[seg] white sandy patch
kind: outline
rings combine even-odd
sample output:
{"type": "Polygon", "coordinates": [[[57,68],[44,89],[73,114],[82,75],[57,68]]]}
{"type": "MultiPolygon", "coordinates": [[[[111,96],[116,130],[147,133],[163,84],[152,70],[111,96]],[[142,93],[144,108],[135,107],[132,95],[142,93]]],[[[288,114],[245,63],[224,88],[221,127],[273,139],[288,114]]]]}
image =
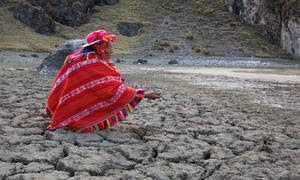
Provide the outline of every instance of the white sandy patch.
{"type": "Polygon", "coordinates": [[[145,70],[150,70],[168,72],[175,73],[196,74],[212,75],[219,76],[225,76],[238,78],[243,79],[250,79],[266,81],[285,82],[289,82],[300,83],[300,76],[298,72],[296,71],[300,71],[300,70],[295,70],[293,69],[289,70],[293,73],[288,73],[290,72],[286,70],[287,69],[283,70],[285,74],[284,74],[278,69],[274,70],[270,69],[262,69],[262,70],[247,68],[202,68],[180,67],[161,67],[159,68],[142,68],[145,70]]]}

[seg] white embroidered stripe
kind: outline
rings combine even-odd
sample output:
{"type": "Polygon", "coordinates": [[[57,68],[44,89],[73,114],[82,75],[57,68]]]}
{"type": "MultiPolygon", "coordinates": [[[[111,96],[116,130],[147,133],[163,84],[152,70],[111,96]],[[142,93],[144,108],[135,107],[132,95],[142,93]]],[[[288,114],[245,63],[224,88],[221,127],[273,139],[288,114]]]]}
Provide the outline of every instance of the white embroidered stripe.
{"type": "MultiPolygon", "coordinates": [[[[116,102],[122,95],[125,91],[126,87],[122,84],[123,85],[120,85],[114,97],[106,101],[100,102],[93,105],[78,113],[63,121],[58,125],[57,124],[57,128],[63,127],[71,123],[72,122],[80,120],[85,117],[102,108],[104,108],[109,106],[116,102]]],[[[56,128],[55,126],[54,128],[56,128]]]]}
{"type": "MultiPolygon", "coordinates": [[[[118,113],[116,112],[121,112],[119,113],[120,117],[118,118],[123,119],[127,118],[124,116],[123,111],[121,111],[126,105],[122,107],[120,107],[116,109],[111,113],[101,118],[101,120],[105,120],[106,118],[106,120],[111,117],[113,116],[111,115],[118,113]]],[[[79,130],[82,130],[88,127],[94,126],[98,124],[99,124],[99,119],[88,123],[84,125],[78,126],[77,127],[81,129],[79,130]]],[[[131,102],[135,96],[136,92],[136,91],[132,93],[131,98],[132,96],[131,100],[127,101],[130,102],[131,102]]]]}
{"type": "Polygon", "coordinates": [[[68,99],[75,96],[88,89],[90,89],[98,85],[105,83],[114,81],[121,82],[122,82],[120,77],[107,76],[90,82],[83,85],[78,88],[75,89],[69,93],[65,95],[60,98],[59,104],[61,104],[68,99]]]}
{"type": "Polygon", "coordinates": [[[90,60],[86,60],[73,65],[71,68],[70,68],[63,74],[59,77],[53,86],[52,90],[50,91],[52,92],[68,77],[71,73],[78,69],[79,69],[84,66],[96,63],[104,63],[102,62],[97,59],[88,59],[90,60]]]}

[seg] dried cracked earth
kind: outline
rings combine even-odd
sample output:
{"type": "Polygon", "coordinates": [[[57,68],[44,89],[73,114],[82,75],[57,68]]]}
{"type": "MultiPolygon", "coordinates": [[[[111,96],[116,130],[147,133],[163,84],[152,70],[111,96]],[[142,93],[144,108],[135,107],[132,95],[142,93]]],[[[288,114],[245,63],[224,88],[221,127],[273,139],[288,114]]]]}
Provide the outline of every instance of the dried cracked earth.
{"type": "Polygon", "coordinates": [[[40,75],[28,64],[24,69],[1,64],[0,75],[0,108],[0,178],[7,180],[20,179],[161,179],[266,179],[295,180],[300,178],[300,83],[273,82],[241,79],[222,76],[172,73],[165,73],[145,70],[145,65],[142,70],[138,65],[119,65],[128,85],[162,93],[162,98],[157,101],[143,101],[125,122],[109,130],[93,134],[74,133],[63,130],[51,131],[44,131],[50,120],[41,116],[53,77],[40,75]]]}

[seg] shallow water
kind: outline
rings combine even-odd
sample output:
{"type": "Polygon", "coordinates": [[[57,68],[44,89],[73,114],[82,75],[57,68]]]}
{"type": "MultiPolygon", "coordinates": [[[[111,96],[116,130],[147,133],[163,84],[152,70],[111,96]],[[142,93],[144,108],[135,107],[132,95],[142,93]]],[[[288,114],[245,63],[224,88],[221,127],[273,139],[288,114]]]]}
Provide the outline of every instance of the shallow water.
{"type": "MultiPolygon", "coordinates": [[[[147,59],[149,64],[158,65],[167,65],[170,60],[176,60],[178,61],[178,65],[183,66],[190,66],[211,67],[245,67],[258,68],[262,67],[277,68],[283,67],[290,68],[300,68],[300,60],[279,59],[273,58],[267,58],[245,57],[211,57],[189,56],[177,56],[172,55],[168,56],[154,57],[146,58],[143,59],[147,59]]],[[[122,58],[122,57],[119,59],[124,59],[125,63],[132,63],[138,59],[139,58],[122,58]]]]}
{"type": "MultiPolygon", "coordinates": [[[[118,59],[123,60],[125,64],[131,64],[138,59],[144,59],[148,60],[148,64],[157,65],[167,65],[170,60],[178,60],[178,65],[183,66],[188,66],[211,67],[242,67],[261,68],[259,67],[266,68],[266,67],[273,68],[300,68],[300,59],[296,60],[285,59],[271,58],[242,57],[215,57],[195,56],[173,55],[165,55],[153,57],[140,57],[136,55],[123,56],[117,55],[113,55],[112,59],[114,60],[118,59]]],[[[0,51],[0,63],[13,63],[11,62],[19,63],[17,62],[23,63],[30,62],[41,63],[46,56],[50,55],[47,53],[21,52],[0,51]],[[37,55],[39,57],[33,57],[33,55],[37,55]]]]}
{"type": "Polygon", "coordinates": [[[257,70],[257,68],[224,68],[220,67],[216,68],[212,67],[162,67],[155,68],[151,67],[144,67],[140,69],[146,70],[155,71],[162,73],[167,73],[167,72],[171,73],[192,74],[197,74],[217,76],[224,76],[237,78],[244,79],[251,79],[267,81],[284,82],[289,82],[300,83],[300,69],[298,70],[285,68],[285,72],[281,69],[265,69],[257,70]]]}

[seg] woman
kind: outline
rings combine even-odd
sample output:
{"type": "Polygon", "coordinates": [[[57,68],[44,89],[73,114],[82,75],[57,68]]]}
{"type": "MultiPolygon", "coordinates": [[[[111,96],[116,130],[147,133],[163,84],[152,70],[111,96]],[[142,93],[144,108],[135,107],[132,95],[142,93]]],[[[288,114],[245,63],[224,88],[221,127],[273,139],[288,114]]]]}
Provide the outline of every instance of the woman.
{"type": "Polygon", "coordinates": [[[143,98],[154,99],[160,98],[157,94],[151,93],[146,93],[141,89],[136,89],[125,86],[120,74],[114,65],[109,60],[111,53],[111,44],[116,39],[115,35],[110,34],[103,30],[91,32],[86,38],[86,43],[82,48],[77,50],[67,57],[62,67],[55,78],[48,99],[46,106],[46,112],[51,118],[51,123],[46,129],[53,130],[59,128],[63,128],[79,132],[93,132],[99,130],[106,129],[121,121],[125,120],[125,118],[143,98]]]}

